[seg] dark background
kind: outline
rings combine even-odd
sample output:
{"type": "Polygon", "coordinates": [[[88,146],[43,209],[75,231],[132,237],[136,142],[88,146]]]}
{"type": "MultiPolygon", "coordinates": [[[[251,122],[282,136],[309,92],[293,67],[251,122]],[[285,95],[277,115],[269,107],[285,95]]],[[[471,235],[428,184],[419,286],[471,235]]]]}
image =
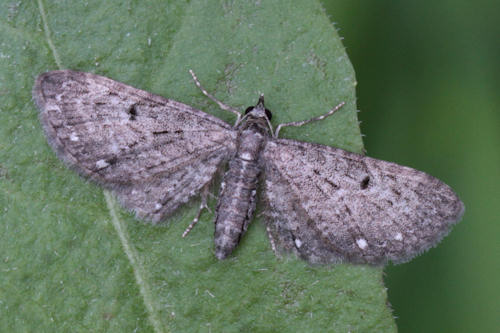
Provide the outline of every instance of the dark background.
{"type": "Polygon", "coordinates": [[[322,2],[342,37],[356,72],[358,107],[365,147],[370,156],[403,164],[425,171],[439,178],[454,188],[465,204],[466,212],[463,220],[440,245],[409,263],[386,268],[385,282],[398,327],[400,332],[498,332],[500,325],[499,286],[500,282],[499,265],[500,261],[498,208],[500,204],[500,78],[500,1],[353,1],[326,1],[322,2]]]}

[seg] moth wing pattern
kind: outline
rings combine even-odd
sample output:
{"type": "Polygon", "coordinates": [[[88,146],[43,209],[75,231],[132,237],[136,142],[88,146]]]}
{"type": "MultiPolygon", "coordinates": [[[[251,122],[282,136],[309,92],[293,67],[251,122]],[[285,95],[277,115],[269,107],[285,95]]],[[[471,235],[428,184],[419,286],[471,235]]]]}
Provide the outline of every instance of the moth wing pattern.
{"type": "Polygon", "coordinates": [[[95,74],[65,70],[42,73],[37,79],[33,89],[33,96],[40,110],[39,116],[49,143],[60,158],[79,173],[113,191],[124,206],[135,211],[138,217],[158,222],[192,197],[211,181],[217,171],[235,149],[236,132],[224,121],[184,104],[152,94],[95,74]]]}
{"type": "Polygon", "coordinates": [[[264,213],[269,236],[277,251],[292,252],[312,263],[336,263],[341,262],[383,264],[389,261],[396,263],[405,262],[438,243],[463,214],[464,206],[450,187],[434,177],[411,168],[322,145],[285,139],[268,140],[262,156],[265,172],[264,201],[266,205],[264,213]]]}

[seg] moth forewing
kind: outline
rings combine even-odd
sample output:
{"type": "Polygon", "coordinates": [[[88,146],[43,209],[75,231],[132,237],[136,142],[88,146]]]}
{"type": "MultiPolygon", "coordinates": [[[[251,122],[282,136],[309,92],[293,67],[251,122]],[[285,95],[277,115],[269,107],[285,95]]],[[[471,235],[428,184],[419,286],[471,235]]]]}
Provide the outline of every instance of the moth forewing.
{"type": "Polygon", "coordinates": [[[60,158],[81,174],[112,190],[124,206],[136,212],[139,217],[156,222],[163,220],[182,204],[197,194],[213,177],[216,171],[234,151],[236,134],[230,125],[219,119],[181,103],[163,98],[104,77],[89,73],[62,70],[45,73],[38,77],[33,90],[34,98],[40,110],[40,118],[49,143],[60,158]]]}

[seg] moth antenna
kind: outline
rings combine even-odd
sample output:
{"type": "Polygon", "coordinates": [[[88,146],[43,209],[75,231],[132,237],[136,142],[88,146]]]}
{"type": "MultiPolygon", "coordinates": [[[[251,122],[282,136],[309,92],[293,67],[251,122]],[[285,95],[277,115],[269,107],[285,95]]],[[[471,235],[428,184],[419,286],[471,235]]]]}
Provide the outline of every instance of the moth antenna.
{"type": "Polygon", "coordinates": [[[196,85],[202,92],[207,97],[214,102],[223,110],[228,111],[233,113],[237,116],[237,120],[236,121],[235,126],[240,122],[241,114],[239,111],[225,104],[218,100],[212,95],[202,86],[194,72],[190,69],[189,70],[189,71],[196,85]]]}
{"type": "Polygon", "coordinates": [[[284,127],[289,126],[299,127],[314,121],[317,121],[322,120],[332,115],[337,111],[343,106],[347,103],[341,102],[331,110],[324,114],[307,120],[292,122],[279,124],[276,129],[274,135],[277,139],[280,130],[284,127]]]}

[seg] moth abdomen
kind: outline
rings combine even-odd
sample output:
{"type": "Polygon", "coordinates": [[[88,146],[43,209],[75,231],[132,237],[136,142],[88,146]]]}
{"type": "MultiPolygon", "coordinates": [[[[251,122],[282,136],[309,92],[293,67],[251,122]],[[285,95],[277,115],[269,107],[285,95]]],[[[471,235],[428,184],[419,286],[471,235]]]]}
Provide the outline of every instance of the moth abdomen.
{"type": "Polygon", "coordinates": [[[217,207],[215,225],[215,254],[218,259],[224,259],[236,248],[242,236],[246,231],[255,209],[256,201],[256,191],[260,172],[260,168],[256,161],[247,161],[237,157],[230,161],[228,170],[224,176],[224,180],[222,184],[217,207]]]}

